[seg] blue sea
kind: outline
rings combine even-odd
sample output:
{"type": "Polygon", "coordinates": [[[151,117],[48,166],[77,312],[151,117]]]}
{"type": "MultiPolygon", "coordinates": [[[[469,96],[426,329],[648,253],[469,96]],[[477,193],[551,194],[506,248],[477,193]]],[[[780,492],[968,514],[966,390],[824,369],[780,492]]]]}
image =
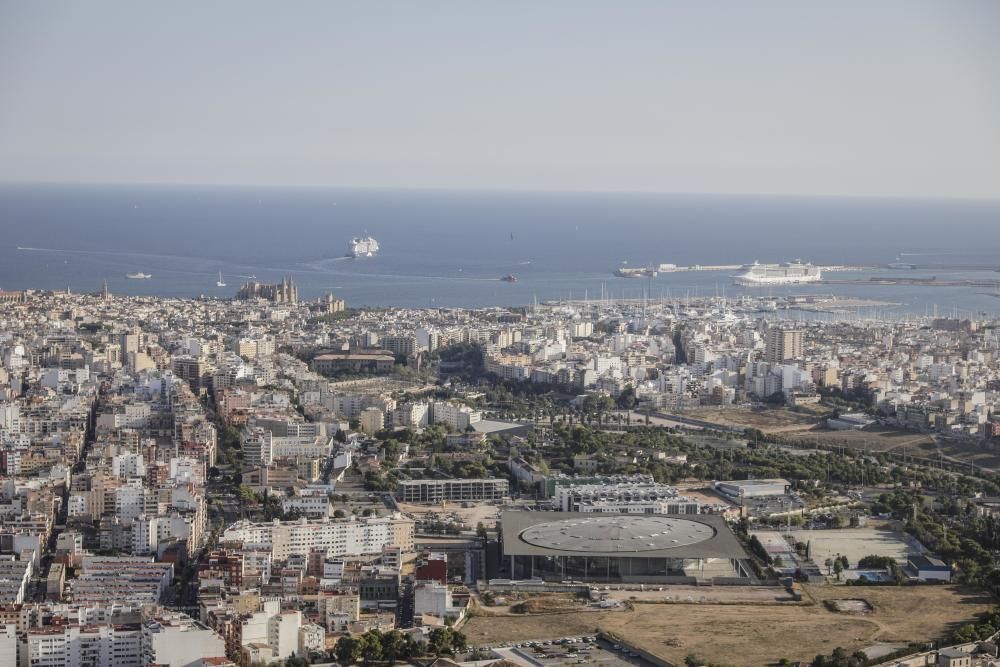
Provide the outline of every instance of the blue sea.
{"type": "MultiPolygon", "coordinates": [[[[916,270],[829,274],[830,279],[877,276],[1000,279],[1000,201],[795,198],[648,194],[486,192],[356,189],[154,186],[0,185],[0,287],[97,291],[104,279],[115,294],[231,297],[248,275],[267,282],[292,275],[305,299],[333,291],[351,306],[451,306],[524,305],[538,301],[611,295],[626,298],[761,294],[762,289],[734,287],[729,272],[671,272],[652,279],[621,279],[611,275],[617,267],[672,263],[680,265],[787,261],[798,258],[816,263],[885,265],[900,260],[920,265],[916,270]],[[344,259],[350,237],[369,234],[379,239],[382,249],[377,258],[344,259]],[[151,280],[126,280],[129,271],[154,274],[151,280]],[[509,273],[518,277],[514,284],[498,280],[509,273]],[[215,287],[220,270],[228,287],[215,287]]],[[[871,298],[900,304],[861,315],[908,314],[1000,315],[1000,291],[995,288],[851,285],[803,285],[768,289],[766,294],[833,294],[871,298]]]]}

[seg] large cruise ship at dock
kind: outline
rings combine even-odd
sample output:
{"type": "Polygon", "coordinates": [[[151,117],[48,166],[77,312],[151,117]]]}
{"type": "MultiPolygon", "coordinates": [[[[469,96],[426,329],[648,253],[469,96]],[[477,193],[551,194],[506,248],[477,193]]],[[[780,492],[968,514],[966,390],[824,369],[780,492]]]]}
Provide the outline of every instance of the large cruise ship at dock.
{"type": "Polygon", "coordinates": [[[372,257],[379,251],[379,243],[372,237],[354,237],[349,244],[347,256],[352,258],[363,257],[372,257]]]}
{"type": "Polygon", "coordinates": [[[761,264],[757,262],[743,266],[740,273],[733,276],[735,284],[743,286],[776,285],[784,285],[817,282],[822,280],[821,268],[810,263],[804,263],[798,260],[792,262],[780,264],[761,264]]]}

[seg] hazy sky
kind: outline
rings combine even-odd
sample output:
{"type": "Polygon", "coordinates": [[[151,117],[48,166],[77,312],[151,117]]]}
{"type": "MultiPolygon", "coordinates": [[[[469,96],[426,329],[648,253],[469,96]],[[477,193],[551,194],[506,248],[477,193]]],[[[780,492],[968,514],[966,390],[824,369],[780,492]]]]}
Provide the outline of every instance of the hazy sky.
{"type": "Polygon", "coordinates": [[[4,0],[0,3],[0,180],[264,184],[972,197],[1000,197],[1000,1],[907,0],[765,1],[437,1],[147,2],[4,0]]]}

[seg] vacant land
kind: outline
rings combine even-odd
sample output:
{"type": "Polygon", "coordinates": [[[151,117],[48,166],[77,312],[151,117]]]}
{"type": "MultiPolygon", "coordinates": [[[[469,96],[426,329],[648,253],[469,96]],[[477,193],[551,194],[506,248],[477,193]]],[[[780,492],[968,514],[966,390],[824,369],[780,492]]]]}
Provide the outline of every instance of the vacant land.
{"type": "Polygon", "coordinates": [[[630,637],[642,647],[675,662],[692,653],[708,661],[726,664],[764,665],[782,658],[807,660],[840,646],[852,652],[878,642],[920,641],[948,634],[956,627],[991,608],[994,601],[980,594],[965,592],[953,587],[860,587],[806,586],[806,596],[817,604],[809,606],[700,605],[636,605],[634,612],[606,618],[601,627],[630,637]],[[873,613],[862,615],[841,614],[827,610],[823,600],[840,598],[863,598],[874,608],[873,613]]]}
{"type": "Polygon", "coordinates": [[[944,439],[940,439],[937,443],[929,443],[921,447],[921,451],[917,454],[933,459],[940,455],[958,462],[973,464],[978,467],[984,468],[994,471],[1000,470],[1000,453],[996,445],[988,442],[974,443],[944,439]]]}
{"type": "Polygon", "coordinates": [[[659,587],[663,590],[650,590],[648,585],[644,591],[612,589],[606,592],[609,598],[624,602],[631,601],[636,603],[715,604],[776,604],[780,601],[788,601],[792,598],[783,587],[767,586],[704,586],[670,585],[659,587]]]}
{"type": "Polygon", "coordinates": [[[890,452],[920,460],[938,461],[942,458],[951,462],[957,462],[991,470],[1000,470],[1000,451],[997,446],[989,443],[970,442],[940,438],[936,442],[930,435],[880,426],[873,426],[860,430],[836,431],[819,428],[791,433],[786,433],[784,439],[797,445],[833,447],[844,447],[873,452],[890,452]]]}
{"type": "Polygon", "coordinates": [[[797,432],[785,438],[798,444],[832,447],[838,446],[875,452],[903,452],[904,448],[911,454],[919,454],[929,446],[933,450],[933,440],[929,435],[880,426],[871,426],[866,429],[842,431],[818,429],[797,432]]]}
{"type": "Polygon", "coordinates": [[[816,427],[820,420],[820,416],[811,410],[798,412],[785,408],[762,408],[758,409],[738,408],[714,409],[710,407],[683,411],[683,416],[725,426],[757,429],[765,433],[774,434],[804,431],[816,427]]]}
{"type": "Polygon", "coordinates": [[[488,616],[474,615],[461,628],[470,645],[490,645],[535,640],[552,639],[593,633],[607,619],[616,615],[626,615],[625,611],[599,611],[589,612],[576,611],[569,613],[534,615],[488,616]]]}
{"type": "Polygon", "coordinates": [[[863,528],[820,530],[800,530],[792,533],[796,541],[809,543],[812,559],[822,567],[826,559],[839,555],[846,556],[853,568],[862,557],[870,555],[891,557],[901,564],[905,564],[907,556],[920,553],[924,550],[913,537],[907,534],[876,526],[863,528]]]}
{"type": "Polygon", "coordinates": [[[765,665],[783,658],[809,660],[821,653],[830,654],[838,645],[852,652],[880,642],[922,641],[943,636],[991,608],[996,603],[984,594],[950,586],[875,587],[804,586],[806,606],[743,603],[635,604],[633,610],[482,618],[473,616],[463,629],[472,644],[489,644],[580,635],[598,628],[619,634],[640,647],[673,662],[680,662],[691,653],[707,661],[720,664],[765,665]],[[872,606],[874,612],[858,616],[829,611],[824,600],[861,597],[872,606]]]}

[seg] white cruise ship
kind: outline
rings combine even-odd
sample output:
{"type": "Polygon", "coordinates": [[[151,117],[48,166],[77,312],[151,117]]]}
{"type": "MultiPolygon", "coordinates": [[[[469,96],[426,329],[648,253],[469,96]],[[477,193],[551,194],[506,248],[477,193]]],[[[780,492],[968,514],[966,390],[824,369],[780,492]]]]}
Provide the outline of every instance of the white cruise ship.
{"type": "Polygon", "coordinates": [[[372,257],[379,251],[379,243],[374,238],[370,237],[354,237],[349,244],[347,256],[355,258],[360,257],[372,257]]]}
{"type": "Polygon", "coordinates": [[[821,268],[809,263],[802,263],[800,259],[792,262],[780,264],[761,264],[757,262],[743,266],[740,273],[734,276],[735,284],[745,286],[772,285],[784,285],[822,281],[821,268]]]}

